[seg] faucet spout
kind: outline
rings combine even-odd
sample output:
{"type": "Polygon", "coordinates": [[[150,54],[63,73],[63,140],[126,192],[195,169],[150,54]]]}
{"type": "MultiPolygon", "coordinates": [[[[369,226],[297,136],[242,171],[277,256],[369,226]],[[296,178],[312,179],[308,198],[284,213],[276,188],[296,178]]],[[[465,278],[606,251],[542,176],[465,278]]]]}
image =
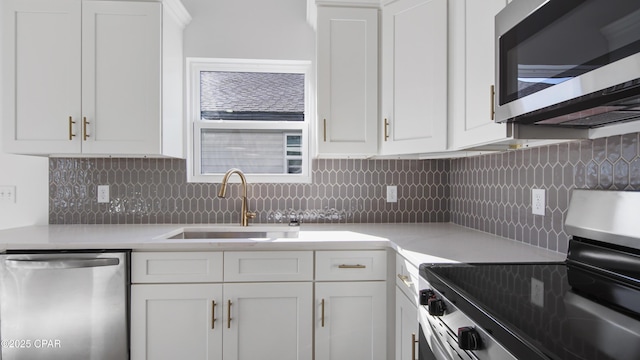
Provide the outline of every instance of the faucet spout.
{"type": "Polygon", "coordinates": [[[248,211],[247,198],[247,183],[246,178],[242,171],[236,168],[232,168],[225,173],[222,180],[221,186],[218,193],[218,197],[225,198],[226,194],[226,189],[229,178],[231,175],[236,174],[240,177],[242,186],[242,204],[240,226],[248,226],[248,220],[256,217],[256,213],[248,211]]]}

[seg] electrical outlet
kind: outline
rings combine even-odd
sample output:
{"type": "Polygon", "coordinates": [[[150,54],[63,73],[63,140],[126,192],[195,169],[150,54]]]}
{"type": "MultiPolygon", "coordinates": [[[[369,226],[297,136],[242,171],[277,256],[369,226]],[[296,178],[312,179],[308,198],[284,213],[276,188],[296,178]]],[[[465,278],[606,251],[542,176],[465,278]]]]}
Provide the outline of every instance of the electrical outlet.
{"type": "Polygon", "coordinates": [[[397,202],[397,186],[388,186],[386,187],[387,193],[387,202],[393,202],[393,203],[397,202]]]}
{"type": "Polygon", "coordinates": [[[545,214],[545,190],[543,189],[532,189],[532,214],[536,215],[540,215],[544,216],[545,214]]]}
{"type": "Polygon", "coordinates": [[[4,203],[15,203],[15,197],[16,187],[14,186],[0,186],[0,201],[4,203]]]}
{"type": "Polygon", "coordinates": [[[534,278],[531,278],[531,297],[530,299],[531,303],[540,307],[544,307],[544,282],[534,278]]]}
{"type": "Polygon", "coordinates": [[[100,203],[108,203],[109,201],[109,185],[98,185],[97,194],[97,202],[100,203]]]}

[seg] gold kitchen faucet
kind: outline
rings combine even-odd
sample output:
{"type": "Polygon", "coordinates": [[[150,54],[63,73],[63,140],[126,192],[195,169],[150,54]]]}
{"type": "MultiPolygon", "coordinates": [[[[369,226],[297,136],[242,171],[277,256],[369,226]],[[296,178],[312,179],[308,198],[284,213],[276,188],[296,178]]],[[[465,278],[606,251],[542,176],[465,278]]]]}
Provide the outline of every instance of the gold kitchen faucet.
{"type": "Polygon", "coordinates": [[[246,178],[242,171],[236,168],[232,168],[226,172],[222,180],[220,189],[218,193],[218,197],[225,198],[227,184],[230,176],[235,173],[240,177],[242,185],[242,199],[241,220],[240,222],[241,226],[248,226],[248,220],[256,217],[256,212],[248,212],[247,197],[247,183],[246,178]]]}

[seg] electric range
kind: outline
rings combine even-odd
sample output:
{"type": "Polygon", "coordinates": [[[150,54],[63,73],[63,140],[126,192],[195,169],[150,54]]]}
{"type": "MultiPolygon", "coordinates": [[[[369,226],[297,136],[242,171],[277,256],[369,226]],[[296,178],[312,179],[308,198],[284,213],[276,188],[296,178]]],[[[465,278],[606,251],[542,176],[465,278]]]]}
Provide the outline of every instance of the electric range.
{"type": "Polygon", "coordinates": [[[574,190],[565,222],[565,229],[571,236],[566,262],[548,263],[421,264],[420,271],[422,282],[420,320],[423,335],[420,346],[429,346],[432,354],[420,355],[425,359],[431,358],[442,359],[640,359],[640,192],[574,190]]]}

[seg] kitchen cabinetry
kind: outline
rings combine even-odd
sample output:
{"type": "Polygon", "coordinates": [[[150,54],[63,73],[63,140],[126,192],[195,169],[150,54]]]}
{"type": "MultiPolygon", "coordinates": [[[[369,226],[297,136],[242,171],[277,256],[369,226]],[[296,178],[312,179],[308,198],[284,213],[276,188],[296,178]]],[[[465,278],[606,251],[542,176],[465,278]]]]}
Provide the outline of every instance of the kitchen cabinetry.
{"type": "Polygon", "coordinates": [[[449,120],[451,124],[450,145],[451,149],[463,149],[509,139],[507,125],[495,123],[493,119],[493,94],[492,86],[495,80],[495,59],[494,16],[507,5],[507,0],[492,0],[480,2],[468,0],[450,2],[449,6],[450,18],[450,67],[449,120]]]}
{"type": "Polygon", "coordinates": [[[4,4],[3,25],[4,38],[3,59],[4,84],[3,143],[6,151],[12,153],[47,155],[51,154],[84,155],[154,155],[182,157],[182,29],[190,18],[178,0],[155,2],[57,0],[53,1],[25,0],[9,0],[4,4]]]}
{"type": "Polygon", "coordinates": [[[222,359],[222,345],[223,323],[222,314],[223,300],[221,284],[134,284],[131,291],[131,359],[179,359],[183,358],[215,360],[222,359]]]}
{"type": "Polygon", "coordinates": [[[395,360],[405,360],[409,359],[416,360],[418,356],[418,345],[416,342],[418,339],[418,320],[419,274],[418,269],[401,256],[396,254],[396,274],[397,272],[395,297],[396,301],[395,320],[395,325],[396,329],[395,334],[395,360]]]}
{"type": "Polygon", "coordinates": [[[339,359],[380,360],[386,359],[386,281],[386,251],[317,251],[316,255],[315,314],[315,360],[339,359]]]}
{"type": "Polygon", "coordinates": [[[132,292],[131,349],[132,359],[173,359],[186,357],[190,359],[284,359],[310,360],[312,356],[312,291],[313,253],[309,251],[295,252],[225,252],[223,257],[222,252],[133,253],[132,258],[132,292]],[[218,281],[222,283],[200,283],[203,281],[218,281]]]}
{"type": "Polygon", "coordinates": [[[342,156],[359,157],[377,155],[378,146],[378,8],[356,8],[320,6],[318,10],[317,33],[318,62],[317,67],[318,111],[318,152],[320,156],[342,156]]]}
{"type": "Polygon", "coordinates": [[[399,0],[382,6],[382,54],[381,58],[382,126],[380,148],[382,154],[408,154],[443,151],[447,148],[447,0],[399,0]]]}
{"type": "Polygon", "coordinates": [[[131,358],[136,360],[149,359],[177,359],[181,358],[217,360],[222,358],[222,304],[223,256],[221,252],[150,252],[146,253],[133,253],[131,261],[131,277],[132,281],[131,294],[131,358]]]}
{"type": "Polygon", "coordinates": [[[224,284],[225,308],[227,316],[223,325],[223,359],[240,359],[244,360],[261,359],[283,359],[312,360],[312,282],[295,283],[262,283],[224,284]]]}

